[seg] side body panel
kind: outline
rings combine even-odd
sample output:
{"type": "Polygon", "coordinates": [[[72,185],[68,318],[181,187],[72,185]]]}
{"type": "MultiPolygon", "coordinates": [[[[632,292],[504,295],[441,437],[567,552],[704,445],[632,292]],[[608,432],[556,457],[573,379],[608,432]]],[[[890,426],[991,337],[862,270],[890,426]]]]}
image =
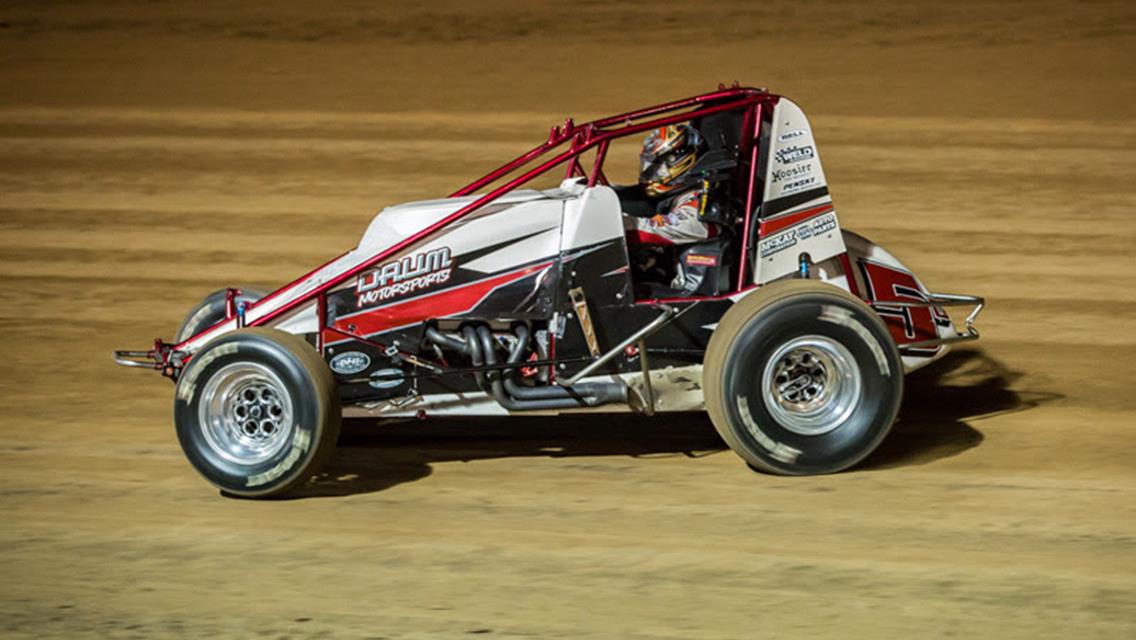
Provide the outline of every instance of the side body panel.
{"type": "MultiPolygon", "coordinates": [[[[928,339],[953,337],[957,333],[948,314],[940,306],[914,307],[887,306],[887,301],[926,302],[928,291],[919,278],[891,253],[854,232],[844,231],[844,239],[848,249],[848,263],[852,268],[852,283],[861,297],[870,302],[887,325],[896,343],[900,345],[928,339]]],[[[909,372],[922,367],[944,356],[950,349],[948,344],[921,349],[905,349],[901,351],[905,371],[909,372]]]]}
{"type": "MultiPolygon", "coordinates": [[[[405,396],[413,389],[418,393],[481,393],[466,376],[420,377],[416,383],[399,376],[412,372],[402,360],[386,351],[390,347],[414,353],[422,347],[424,322],[436,320],[456,325],[467,319],[501,322],[548,319],[552,314],[559,268],[560,235],[564,205],[572,194],[554,192],[493,205],[425,242],[412,246],[389,260],[350,279],[328,296],[327,317],[328,329],[323,332],[324,355],[339,379],[344,401],[405,396]]],[[[384,221],[385,212],[377,217],[360,243],[360,248],[382,243],[389,234],[400,232],[401,215],[384,221]]]]}
{"type": "MultiPolygon", "coordinates": [[[[357,247],[332,260],[275,292],[249,309],[245,321],[250,324],[269,316],[304,298],[329,281],[364,264],[377,254],[392,247],[405,238],[424,229],[477,200],[479,196],[474,195],[411,203],[386,208],[375,216],[357,247]]],[[[314,333],[319,328],[318,311],[313,299],[271,321],[270,325],[294,333],[314,333]]],[[[529,189],[511,191],[452,228],[457,228],[477,218],[516,204],[550,198],[547,194],[529,189]]],[[[210,340],[237,328],[236,318],[221,322],[217,327],[187,341],[181,348],[188,353],[194,353],[210,340]]],[[[399,258],[413,252],[413,247],[394,257],[399,258]]],[[[339,287],[355,286],[350,282],[339,287]]]]}

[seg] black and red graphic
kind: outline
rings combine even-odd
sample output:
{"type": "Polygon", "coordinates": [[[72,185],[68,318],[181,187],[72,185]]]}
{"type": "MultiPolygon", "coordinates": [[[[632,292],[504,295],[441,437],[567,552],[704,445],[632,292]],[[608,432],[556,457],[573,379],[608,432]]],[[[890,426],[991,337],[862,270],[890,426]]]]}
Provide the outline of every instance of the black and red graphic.
{"type": "MultiPolygon", "coordinates": [[[[459,315],[473,309],[494,291],[548,269],[553,262],[547,261],[449,287],[438,291],[375,307],[340,317],[332,325],[334,330],[326,332],[326,338],[330,341],[342,341],[344,335],[368,336],[418,323],[426,319],[459,315]]],[[[417,278],[427,277],[418,274],[417,278]]]]}
{"type": "MultiPolygon", "coordinates": [[[[917,302],[930,302],[928,297],[914,275],[909,272],[866,259],[859,259],[859,263],[868,291],[869,301],[879,303],[873,306],[888,326],[897,345],[901,345],[920,341],[938,339],[938,326],[950,326],[950,319],[938,304],[924,307],[890,306],[885,304],[890,301],[917,302]]],[[[913,348],[905,351],[922,355],[937,354],[942,347],[937,345],[925,348],[913,348]]]]}

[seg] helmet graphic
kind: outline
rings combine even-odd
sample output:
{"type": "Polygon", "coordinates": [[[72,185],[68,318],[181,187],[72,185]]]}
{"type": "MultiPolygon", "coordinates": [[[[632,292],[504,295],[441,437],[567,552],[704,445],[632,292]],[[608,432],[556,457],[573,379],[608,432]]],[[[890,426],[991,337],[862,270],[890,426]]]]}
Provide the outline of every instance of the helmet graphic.
{"type": "Polygon", "coordinates": [[[658,196],[669,192],[680,186],[680,179],[694,164],[702,144],[702,138],[696,129],[686,124],[678,124],[655,129],[645,138],[640,156],[640,172],[639,181],[649,196],[658,196]]]}

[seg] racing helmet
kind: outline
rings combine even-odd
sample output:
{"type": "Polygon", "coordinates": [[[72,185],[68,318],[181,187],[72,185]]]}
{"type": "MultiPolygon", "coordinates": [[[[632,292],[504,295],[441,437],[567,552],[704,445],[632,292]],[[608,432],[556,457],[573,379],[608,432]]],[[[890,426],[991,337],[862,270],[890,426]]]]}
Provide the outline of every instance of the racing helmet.
{"type": "Polygon", "coordinates": [[[640,167],[639,182],[649,196],[658,196],[669,192],[681,186],[681,178],[695,163],[702,144],[702,137],[696,129],[686,123],[656,128],[645,138],[640,156],[640,167]]]}

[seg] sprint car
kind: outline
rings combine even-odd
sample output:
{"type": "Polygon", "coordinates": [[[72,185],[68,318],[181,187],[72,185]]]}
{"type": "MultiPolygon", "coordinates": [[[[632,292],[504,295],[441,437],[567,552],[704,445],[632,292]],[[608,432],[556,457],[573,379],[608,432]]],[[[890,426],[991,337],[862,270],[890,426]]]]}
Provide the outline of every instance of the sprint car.
{"type": "Polygon", "coordinates": [[[118,364],[155,369],[175,382],[174,419],[179,441],[194,468],[230,496],[265,497],[288,492],[311,477],[336,444],[342,415],[406,417],[620,412],[706,411],[726,443],[754,469],[796,475],[837,472],[857,464],[876,448],[892,427],[902,398],[904,374],[942,357],[951,343],[978,338],[973,323],[984,302],[979,297],[932,293],[887,250],[840,226],[809,122],[799,105],[780,95],[735,84],[709,93],[578,124],[569,118],[536,147],[441,199],[390,206],[375,216],[355,248],[270,293],[235,287],[214,292],[190,312],[173,341],[156,340],[149,350],[114,352],[118,364]],[[630,205],[605,171],[610,149],[623,139],[680,122],[698,129],[708,148],[689,173],[733,205],[721,233],[706,241],[672,248],[661,262],[700,267],[704,277],[696,290],[676,290],[636,269],[622,219],[630,205]],[[961,304],[972,308],[959,331],[944,308],[961,304]],[[524,188],[557,170],[564,176],[548,188],[524,188]]]}

